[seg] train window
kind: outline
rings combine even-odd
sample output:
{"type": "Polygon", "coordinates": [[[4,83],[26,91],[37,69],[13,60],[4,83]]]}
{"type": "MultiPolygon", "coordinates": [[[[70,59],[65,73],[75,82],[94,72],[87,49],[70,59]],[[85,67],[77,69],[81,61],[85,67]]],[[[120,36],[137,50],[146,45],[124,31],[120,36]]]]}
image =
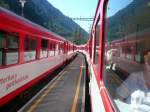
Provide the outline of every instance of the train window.
{"type": "Polygon", "coordinates": [[[67,53],[67,42],[64,42],[64,54],[67,53]]]}
{"type": "Polygon", "coordinates": [[[53,42],[50,42],[49,49],[49,56],[54,56],[54,47],[53,42]]]}
{"type": "Polygon", "coordinates": [[[5,32],[0,32],[0,63],[1,67],[3,65],[9,65],[18,63],[18,46],[19,38],[13,34],[8,34],[5,32]]]}
{"type": "Polygon", "coordinates": [[[89,44],[89,50],[90,58],[92,58],[92,39],[90,37],[89,44]]]}
{"type": "Polygon", "coordinates": [[[3,54],[4,56],[3,51],[6,46],[6,40],[5,36],[3,32],[0,32],[0,67],[3,63],[4,60],[3,57],[4,59],[3,54]]]}
{"type": "Polygon", "coordinates": [[[92,40],[91,44],[92,42],[91,54],[92,52],[91,56],[93,63],[94,61],[94,45],[95,41],[94,43],[95,39],[94,36],[95,38],[94,32],[92,32],[92,40]]]}
{"type": "Polygon", "coordinates": [[[96,31],[95,34],[96,39],[95,37],[96,42],[95,45],[96,43],[95,52],[95,60],[94,61],[96,62],[94,62],[96,65],[97,70],[98,68],[98,60],[99,54],[98,53],[99,45],[100,31],[100,19],[98,19],[98,23],[97,23],[95,31],[96,31]]]}
{"type": "Polygon", "coordinates": [[[66,42],[62,43],[62,52],[64,55],[65,51],[65,43],[66,42]]]}
{"type": "Polygon", "coordinates": [[[60,42],[59,44],[58,42],[58,53],[60,56],[61,51],[60,53],[61,46],[60,42]]]}
{"type": "Polygon", "coordinates": [[[57,42],[55,45],[55,56],[58,55],[59,55],[59,44],[57,42]]]}
{"type": "Polygon", "coordinates": [[[64,43],[61,43],[60,46],[60,54],[63,54],[64,52],[64,43]]]}
{"type": "Polygon", "coordinates": [[[18,53],[19,39],[16,35],[12,34],[7,34],[7,38],[6,36],[7,40],[6,38],[7,44],[6,42],[7,46],[7,47],[4,52],[6,51],[6,58],[5,56],[6,59],[5,64],[7,65],[14,64],[18,63],[18,53]]]}
{"type": "Polygon", "coordinates": [[[26,37],[24,43],[24,60],[25,62],[33,60],[37,59],[36,58],[36,44],[37,44],[36,40],[28,37],[26,37]]]}
{"type": "Polygon", "coordinates": [[[59,43],[59,54],[62,54],[63,49],[62,51],[63,48],[62,43],[59,43]]]}
{"type": "Polygon", "coordinates": [[[42,39],[41,42],[41,49],[40,58],[43,58],[48,56],[48,40],[44,39],[42,39]]]}
{"type": "Polygon", "coordinates": [[[55,55],[56,43],[54,41],[53,45],[54,55],[55,57],[55,55]]]}
{"type": "Polygon", "coordinates": [[[135,110],[138,111],[150,111],[150,74],[150,12],[150,1],[148,0],[109,0],[107,6],[107,11],[106,22],[105,47],[104,61],[103,78],[104,83],[108,91],[114,102],[120,111],[121,112],[131,112],[135,110]],[[115,5],[118,4],[120,5],[115,5]]]}

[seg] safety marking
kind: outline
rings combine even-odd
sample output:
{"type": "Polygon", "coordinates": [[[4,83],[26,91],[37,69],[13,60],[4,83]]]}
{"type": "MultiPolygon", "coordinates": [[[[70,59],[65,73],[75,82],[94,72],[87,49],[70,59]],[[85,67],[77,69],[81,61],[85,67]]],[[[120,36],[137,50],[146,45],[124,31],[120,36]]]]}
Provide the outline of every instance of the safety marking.
{"type": "Polygon", "coordinates": [[[41,94],[43,95],[39,97],[35,102],[36,103],[32,103],[34,104],[26,111],[29,112],[33,112],[33,109],[34,111],[37,106],[38,108],[38,104],[39,105],[42,100],[43,102],[43,100],[48,94],[56,85],[60,80],[63,76],[64,73],[65,75],[66,71],[65,71],[61,74],[60,75],[53,83],[53,84],[48,86],[47,90],[45,90],[43,94],[41,94]]]}
{"type": "Polygon", "coordinates": [[[82,73],[83,77],[83,91],[82,95],[83,93],[82,100],[81,112],[85,112],[85,90],[86,80],[85,82],[86,78],[86,74],[85,71],[86,73],[85,69],[86,70],[85,66],[82,66],[82,70],[85,72],[82,73]]]}
{"type": "Polygon", "coordinates": [[[82,72],[83,60],[82,62],[82,66],[80,66],[80,74],[78,80],[75,94],[72,106],[71,111],[72,112],[76,112],[76,109],[79,95],[80,89],[80,85],[82,76],[82,72]]]}

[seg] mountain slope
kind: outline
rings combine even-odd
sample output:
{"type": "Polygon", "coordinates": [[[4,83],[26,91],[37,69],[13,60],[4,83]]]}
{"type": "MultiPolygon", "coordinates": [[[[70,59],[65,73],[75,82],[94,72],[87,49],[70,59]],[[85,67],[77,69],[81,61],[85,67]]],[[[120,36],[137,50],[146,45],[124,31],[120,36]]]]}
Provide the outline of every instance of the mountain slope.
{"type": "Polygon", "coordinates": [[[114,15],[113,16],[108,18],[108,22],[107,26],[109,30],[107,32],[109,38],[110,36],[110,40],[108,41],[111,41],[115,39],[119,39],[124,37],[126,35],[140,31],[146,29],[150,27],[150,1],[148,0],[133,0],[128,6],[123,9],[119,11],[114,15]]]}
{"type": "MultiPolygon", "coordinates": [[[[76,29],[79,28],[80,30],[80,35],[82,35],[82,39],[79,40],[82,40],[84,43],[88,36],[87,32],[83,29],[77,24],[72,20],[66,16],[62,14],[59,10],[55,8],[46,0],[25,0],[27,1],[24,8],[24,17],[40,25],[45,27],[58,34],[65,37],[66,38],[72,40],[74,35],[74,32],[76,32],[76,29]]],[[[2,6],[20,15],[21,15],[21,6],[18,0],[1,0],[0,2],[0,6],[2,6]]]]}

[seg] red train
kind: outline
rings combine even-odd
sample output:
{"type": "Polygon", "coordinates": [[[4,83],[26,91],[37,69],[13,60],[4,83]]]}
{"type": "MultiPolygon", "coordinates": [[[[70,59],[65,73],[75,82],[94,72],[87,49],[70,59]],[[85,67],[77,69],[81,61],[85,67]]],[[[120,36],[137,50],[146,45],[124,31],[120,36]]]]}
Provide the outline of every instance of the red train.
{"type": "Polygon", "coordinates": [[[0,106],[4,105],[5,104],[19,94],[46,76],[57,68],[59,67],[74,56],[76,51],[76,46],[72,43],[60,36],[42,27],[27,20],[12,13],[7,10],[0,8],[0,106]]]}
{"type": "Polygon", "coordinates": [[[105,0],[99,0],[98,3],[94,20],[91,31],[89,40],[87,44],[80,46],[80,52],[83,52],[86,56],[88,64],[89,75],[90,81],[89,85],[91,101],[91,106],[92,112],[131,112],[135,111],[142,112],[150,112],[150,82],[149,84],[150,76],[150,29],[149,0],[142,1],[138,0],[105,0]]]}

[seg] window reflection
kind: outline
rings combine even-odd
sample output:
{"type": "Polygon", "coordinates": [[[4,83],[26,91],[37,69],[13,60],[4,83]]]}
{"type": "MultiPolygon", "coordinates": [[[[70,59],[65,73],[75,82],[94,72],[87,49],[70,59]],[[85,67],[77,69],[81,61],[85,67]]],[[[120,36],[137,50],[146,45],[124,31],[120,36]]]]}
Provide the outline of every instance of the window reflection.
{"type": "Polygon", "coordinates": [[[109,0],[108,3],[106,21],[106,30],[104,62],[105,66],[104,65],[103,78],[104,82],[109,92],[120,111],[131,112],[135,110],[142,112],[146,112],[150,111],[150,44],[150,13],[149,15],[150,9],[150,5],[149,7],[150,1],[148,0],[128,0],[120,1],[118,6],[115,5],[116,0],[109,0]],[[124,110],[121,109],[122,105],[126,109],[124,110]]]}

